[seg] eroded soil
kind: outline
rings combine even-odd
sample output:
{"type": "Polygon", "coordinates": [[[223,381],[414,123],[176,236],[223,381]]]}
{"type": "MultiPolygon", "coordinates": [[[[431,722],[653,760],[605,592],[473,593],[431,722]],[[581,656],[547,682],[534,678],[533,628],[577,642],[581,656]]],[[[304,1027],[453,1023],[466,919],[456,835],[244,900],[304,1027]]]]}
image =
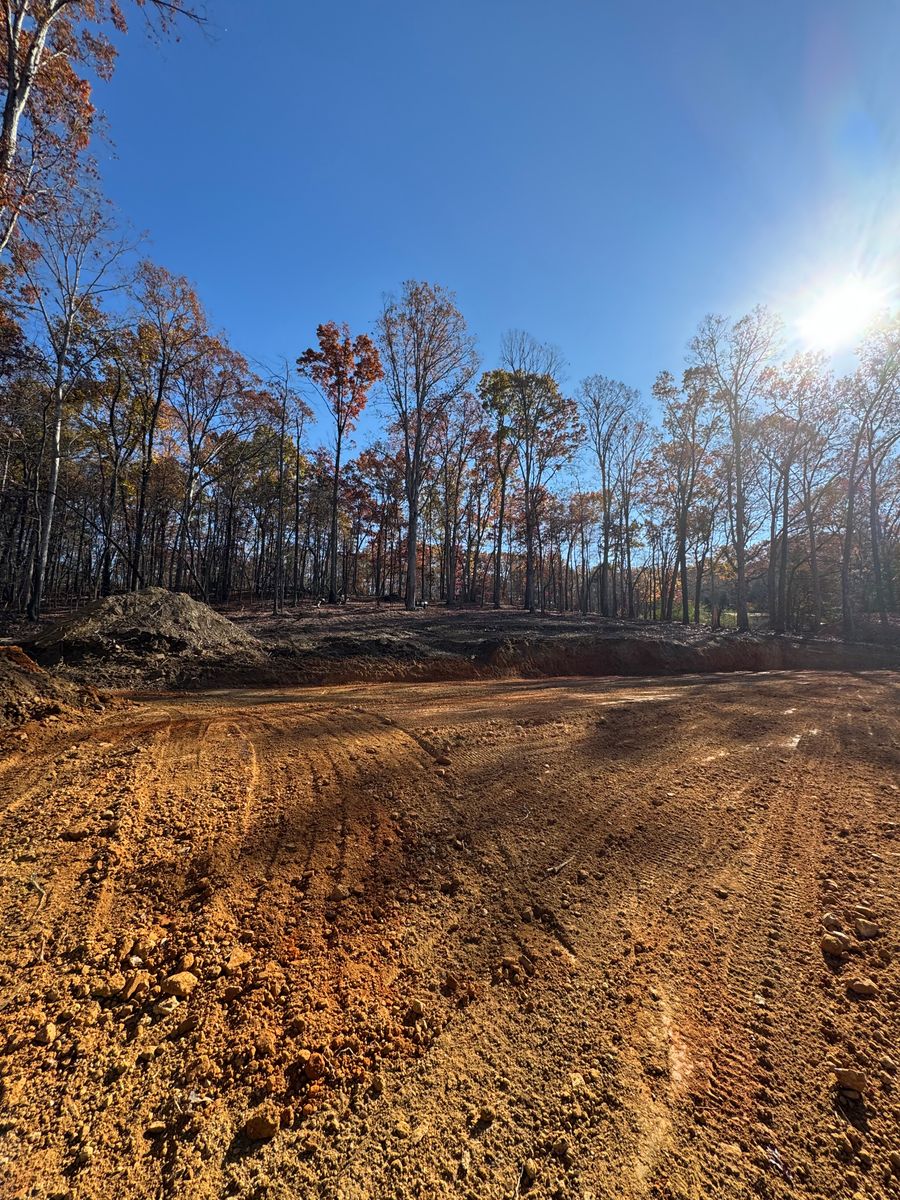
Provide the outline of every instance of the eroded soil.
{"type": "Polygon", "coordinates": [[[0,1193],[5,1197],[442,1197],[886,1197],[900,1192],[900,675],[879,672],[362,686],[158,697],[86,723],[29,732],[0,764],[0,959],[2,963],[0,1193]],[[832,1066],[862,1072],[856,1088],[838,1092],[832,1066]],[[827,958],[819,945],[830,924],[839,954],[827,958]]]}

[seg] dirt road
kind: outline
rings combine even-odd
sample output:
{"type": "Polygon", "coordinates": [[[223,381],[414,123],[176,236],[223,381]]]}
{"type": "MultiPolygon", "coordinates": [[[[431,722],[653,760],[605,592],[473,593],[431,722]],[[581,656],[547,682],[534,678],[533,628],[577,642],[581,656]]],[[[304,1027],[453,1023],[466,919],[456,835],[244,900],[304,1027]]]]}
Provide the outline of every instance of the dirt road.
{"type": "Polygon", "coordinates": [[[0,1051],[0,1196],[327,1198],[400,1197],[889,1197],[900,1191],[900,676],[810,674],[438,684],[159,697],[84,725],[32,732],[0,766],[0,1051]]]}

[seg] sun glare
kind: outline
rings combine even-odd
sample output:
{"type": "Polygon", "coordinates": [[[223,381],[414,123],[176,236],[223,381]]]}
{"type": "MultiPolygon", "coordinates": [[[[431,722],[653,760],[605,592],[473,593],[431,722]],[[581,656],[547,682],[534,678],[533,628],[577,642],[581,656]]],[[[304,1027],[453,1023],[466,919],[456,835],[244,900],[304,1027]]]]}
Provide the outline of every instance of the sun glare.
{"type": "Polygon", "coordinates": [[[799,322],[799,331],[808,349],[834,352],[853,347],[887,301],[884,290],[871,280],[854,274],[837,284],[824,288],[819,292],[805,315],[799,322]]]}

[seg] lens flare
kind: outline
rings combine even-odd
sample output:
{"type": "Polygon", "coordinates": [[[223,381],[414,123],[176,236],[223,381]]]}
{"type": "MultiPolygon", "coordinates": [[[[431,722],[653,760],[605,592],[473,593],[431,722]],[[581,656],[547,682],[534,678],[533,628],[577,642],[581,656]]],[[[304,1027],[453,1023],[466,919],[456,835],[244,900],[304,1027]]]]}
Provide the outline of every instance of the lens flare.
{"type": "Polygon", "coordinates": [[[870,279],[855,275],[822,289],[816,296],[808,310],[798,323],[799,332],[808,349],[832,353],[854,346],[888,301],[886,290],[870,279]]]}

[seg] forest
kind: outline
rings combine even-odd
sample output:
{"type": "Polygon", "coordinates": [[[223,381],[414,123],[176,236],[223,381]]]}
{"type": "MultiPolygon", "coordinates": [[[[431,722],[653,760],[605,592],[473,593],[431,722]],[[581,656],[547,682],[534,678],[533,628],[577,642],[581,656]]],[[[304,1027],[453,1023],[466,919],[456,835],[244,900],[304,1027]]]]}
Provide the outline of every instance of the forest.
{"type": "MultiPolygon", "coordinates": [[[[458,297],[438,282],[389,282],[368,331],[355,331],[327,312],[317,330],[301,330],[275,369],[255,363],[214,326],[195,287],[172,265],[154,263],[101,194],[85,148],[93,111],[76,69],[110,72],[115,57],[109,40],[85,40],[81,5],[49,4],[46,37],[74,45],[62,80],[44,74],[4,116],[3,279],[0,360],[0,596],[6,609],[29,614],[157,584],[225,605],[289,605],[360,598],[418,604],[511,606],[666,621],[718,623],[726,611],[741,630],[758,614],[777,632],[838,626],[850,637],[861,620],[887,627],[897,611],[900,548],[900,319],[885,312],[863,338],[854,370],[836,375],[824,353],[793,349],[778,314],[759,307],[739,318],[707,315],[688,338],[684,364],[661,364],[650,397],[603,373],[603,329],[597,329],[597,372],[577,382],[568,377],[564,350],[512,329],[495,355],[484,357],[458,297]]],[[[167,5],[139,6],[165,33],[179,14],[167,5]]]]}

